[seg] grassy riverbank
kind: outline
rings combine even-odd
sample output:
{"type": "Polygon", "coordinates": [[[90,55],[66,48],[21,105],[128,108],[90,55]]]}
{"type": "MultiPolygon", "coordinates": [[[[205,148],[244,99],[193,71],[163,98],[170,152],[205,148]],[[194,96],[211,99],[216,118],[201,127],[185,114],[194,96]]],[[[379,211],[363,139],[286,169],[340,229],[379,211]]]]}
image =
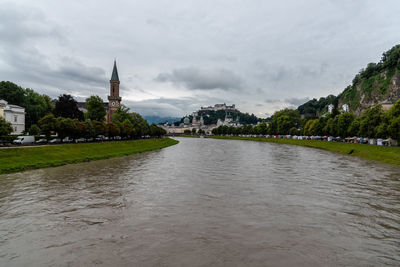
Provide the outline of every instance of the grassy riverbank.
{"type": "Polygon", "coordinates": [[[284,139],[265,138],[243,137],[233,137],[215,136],[210,138],[221,139],[229,139],[242,140],[257,141],[279,143],[286,144],[303,146],[322,149],[338,153],[345,154],[362,158],[381,162],[400,166],[400,147],[387,147],[372,145],[365,145],[346,143],[330,142],[324,141],[306,140],[284,139]]]}
{"type": "Polygon", "coordinates": [[[177,144],[178,141],[168,138],[153,139],[126,141],[119,141],[98,143],[73,144],[18,148],[4,149],[0,149],[0,174],[16,172],[33,169],[59,166],[68,164],[103,159],[133,154],[160,149],[177,144]]]}

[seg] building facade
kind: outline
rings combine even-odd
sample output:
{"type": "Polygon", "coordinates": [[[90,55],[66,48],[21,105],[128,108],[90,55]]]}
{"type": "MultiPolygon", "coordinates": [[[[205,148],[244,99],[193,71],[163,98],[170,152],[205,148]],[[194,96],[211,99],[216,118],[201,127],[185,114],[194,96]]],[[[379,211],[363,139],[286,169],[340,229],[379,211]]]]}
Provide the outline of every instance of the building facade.
{"type": "Polygon", "coordinates": [[[11,123],[13,131],[12,134],[22,134],[25,129],[25,109],[22,107],[16,105],[8,104],[8,102],[4,100],[0,100],[0,117],[2,117],[6,121],[11,123]]]}

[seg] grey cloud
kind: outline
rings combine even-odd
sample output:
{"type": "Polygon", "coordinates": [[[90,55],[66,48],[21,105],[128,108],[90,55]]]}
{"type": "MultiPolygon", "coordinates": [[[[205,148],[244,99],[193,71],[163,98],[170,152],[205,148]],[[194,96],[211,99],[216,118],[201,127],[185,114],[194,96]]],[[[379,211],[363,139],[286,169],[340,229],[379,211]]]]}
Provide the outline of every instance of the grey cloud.
{"type": "Polygon", "coordinates": [[[279,100],[273,99],[266,99],[264,102],[269,104],[279,102],[279,100]]]}
{"type": "Polygon", "coordinates": [[[52,40],[56,39],[60,41],[65,41],[62,35],[59,34],[59,28],[52,23],[46,20],[45,15],[37,9],[20,9],[12,3],[8,2],[0,4],[0,18],[1,16],[0,25],[0,43],[9,44],[13,46],[24,45],[32,46],[32,44],[28,41],[36,39],[47,39],[52,40]]]}
{"type": "Polygon", "coordinates": [[[132,111],[137,112],[141,114],[150,116],[155,115],[179,117],[186,114],[189,114],[203,106],[219,103],[223,103],[223,99],[211,97],[194,95],[193,97],[177,98],[161,98],[151,99],[139,101],[129,101],[123,100],[123,104],[129,107],[132,111]]]}
{"type": "Polygon", "coordinates": [[[284,102],[291,104],[295,106],[297,106],[301,105],[310,100],[310,98],[309,97],[305,97],[303,98],[288,98],[284,99],[284,102]]]}
{"type": "Polygon", "coordinates": [[[241,78],[237,75],[231,71],[226,69],[201,69],[192,67],[190,68],[186,68],[176,69],[169,73],[160,73],[155,79],[156,81],[161,82],[170,82],[177,85],[182,86],[188,89],[197,90],[212,90],[216,89],[227,90],[232,90],[241,89],[243,83],[241,78]]]}
{"type": "Polygon", "coordinates": [[[223,3],[176,0],[172,2],[158,1],[146,1],[139,4],[133,1],[121,1],[116,5],[110,5],[104,0],[82,2],[78,0],[58,1],[56,6],[42,1],[21,0],[0,2],[0,80],[10,80],[24,87],[29,87],[54,97],[62,93],[68,93],[81,97],[97,94],[105,99],[109,89],[109,80],[112,68],[112,59],[117,55],[123,101],[137,97],[137,101],[132,103],[132,108],[140,108],[146,113],[159,112],[190,112],[202,105],[211,105],[215,103],[232,102],[241,107],[242,111],[262,115],[290,105],[295,106],[306,100],[304,96],[319,97],[339,93],[349,84],[356,73],[369,62],[378,62],[382,53],[400,42],[400,32],[396,27],[400,22],[400,16],[396,13],[400,6],[399,0],[388,0],[384,6],[376,1],[328,1],[322,6],[318,0],[302,1],[291,0],[270,2],[264,1],[227,1],[223,3]],[[110,19],[109,14],[119,13],[117,18],[110,19]],[[156,100],[141,100],[146,98],[156,98],[156,100]]]}
{"type": "Polygon", "coordinates": [[[8,80],[16,74],[11,71],[16,70],[24,75],[24,79],[30,82],[26,85],[54,97],[66,92],[77,95],[106,94],[105,87],[107,83],[105,72],[102,68],[87,66],[72,57],[65,56],[56,58],[47,54],[45,49],[38,44],[43,39],[49,39],[53,45],[60,46],[65,45],[66,39],[63,35],[63,29],[56,24],[48,21],[44,15],[39,11],[35,9],[21,10],[11,4],[9,5],[2,5],[0,9],[0,36],[5,37],[0,39],[3,49],[0,49],[0,58],[7,62],[8,68],[4,71],[0,72],[0,80],[8,80]],[[34,88],[35,85],[40,87],[34,88]]]}

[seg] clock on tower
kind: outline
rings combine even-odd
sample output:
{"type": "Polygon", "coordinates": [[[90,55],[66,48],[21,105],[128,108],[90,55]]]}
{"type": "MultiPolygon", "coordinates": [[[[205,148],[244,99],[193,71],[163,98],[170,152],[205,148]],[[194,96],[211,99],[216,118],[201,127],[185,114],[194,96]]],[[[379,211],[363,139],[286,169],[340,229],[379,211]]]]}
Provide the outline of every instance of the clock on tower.
{"type": "Polygon", "coordinates": [[[108,96],[109,104],[107,116],[107,122],[111,122],[112,120],[112,115],[115,110],[120,106],[121,98],[119,95],[119,85],[120,83],[116,64],[116,60],[114,60],[114,65],[110,82],[110,95],[108,96]]]}

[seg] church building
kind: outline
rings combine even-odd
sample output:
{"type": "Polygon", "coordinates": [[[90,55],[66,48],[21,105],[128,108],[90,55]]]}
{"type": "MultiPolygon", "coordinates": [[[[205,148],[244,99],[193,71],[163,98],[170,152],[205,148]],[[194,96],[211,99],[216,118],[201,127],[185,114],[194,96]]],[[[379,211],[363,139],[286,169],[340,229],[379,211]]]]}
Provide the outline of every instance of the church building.
{"type": "Polygon", "coordinates": [[[114,64],[111,78],[110,83],[110,94],[108,97],[109,102],[108,105],[106,122],[108,123],[112,121],[112,115],[115,110],[117,110],[120,105],[122,99],[119,95],[119,87],[120,83],[116,64],[116,60],[114,60],[114,64]]]}
{"type": "MultiPolygon", "coordinates": [[[[106,123],[112,122],[112,118],[113,112],[115,112],[121,104],[122,99],[119,94],[119,87],[120,83],[116,64],[116,60],[114,60],[114,64],[110,81],[110,93],[108,96],[108,102],[104,102],[104,107],[106,111],[106,115],[105,119],[106,123]]],[[[85,113],[87,112],[86,102],[77,102],[79,110],[85,113]]]]}

